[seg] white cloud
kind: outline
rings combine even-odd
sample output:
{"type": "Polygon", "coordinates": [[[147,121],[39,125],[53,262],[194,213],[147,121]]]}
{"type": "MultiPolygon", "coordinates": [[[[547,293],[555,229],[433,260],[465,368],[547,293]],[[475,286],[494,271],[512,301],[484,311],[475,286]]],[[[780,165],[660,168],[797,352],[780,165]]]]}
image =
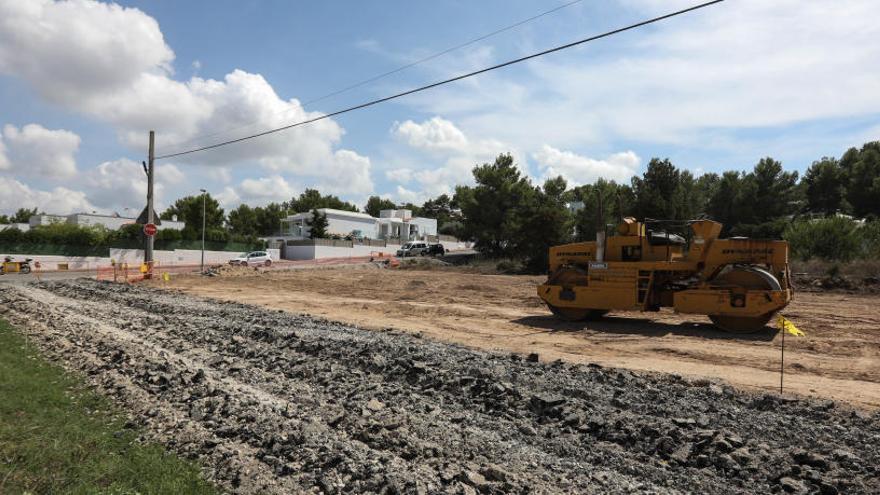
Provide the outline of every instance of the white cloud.
{"type": "Polygon", "coordinates": [[[68,178],[74,176],[77,171],[76,162],[74,155],[78,150],[80,143],[80,137],[75,133],[65,130],[49,130],[37,124],[27,124],[20,129],[12,125],[5,125],[1,136],[6,143],[6,152],[0,147],[0,169],[14,169],[18,174],[39,175],[60,179],[68,178]]]}
{"type": "MultiPolygon", "coordinates": [[[[489,74],[475,78],[479,83],[442,89],[409,99],[421,110],[446,115],[474,135],[490,135],[532,150],[547,142],[568,149],[588,145],[595,147],[617,139],[702,147],[720,147],[706,140],[721,130],[731,137],[728,146],[733,148],[749,137],[730,132],[739,129],[773,128],[808,122],[880,113],[880,71],[874,70],[880,57],[880,25],[876,21],[876,2],[868,0],[842,0],[830,6],[825,2],[741,0],[726,2],[629,35],[614,38],[614,44],[597,44],[534,60],[520,67],[516,80],[489,74]]],[[[652,0],[626,0],[624,18],[636,20],[689,3],[652,0]]]]}
{"type": "Polygon", "coordinates": [[[33,189],[27,185],[12,178],[0,176],[0,188],[3,192],[0,196],[0,211],[12,212],[20,208],[35,208],[48,213],[65,214],[96,211],[97,209],[86,197],[84,192],[76,191],[63,187],[56,187],[50,191],[33,189]]]}
{"type": "Polygon", "coordinates": [[[233,187],[227,185],[220,193],[213,195],[224,209],[229,210],[237,206],[241,203],[241,199],[233,187]]]}
{"type": "MultiPolygon", "coordinates": [[[[401,123],[395,123],[391,130],[392,135],[409,146],[412,150],[429,155],[411,158],[412,162],[428,163],[441,161],[443,165],[412,170],[407,167],[393,169],[386,172],[386,177],[410,178],[419,184],[421,190],[417,193],[422,197],[431,197],[443,194],[452,194],[456,185],[473,183],[472,169],[479,164],[493,161],[501,153],[510,153],[514,155],[515,161],[522,170],[527,173],[524,156],[513,147],[494,139],[471,139],[451,121],[436,116],[419,124],[410,120],[401,123]]],[[[406,194],[406,189],[398,188],[398,197],[403,198],[400,194],[406,194]]]]}
{"type": "MultiPolygon", "coordinates": [[[[72,184],[83,191],[94,204],[103,211],[109,212],[113,211],[130,214],[137,214],[146,203],[147,181],[141,164],[126,158],[103,162],[85,172],[72,184]]],[[[162,211],[168,202],[177,198],[168,196],[170,192],[181,195],[194,194],[196,192],[180,187],[186,184],[186,175],[174,164],[161,164],[156,166],[156,181],[154,188],[156,211],[162,211]]]]}
{"type": "Polygon", "coordinates": [[[409,168],[398,168],[396,169],[386,170],[384,176],[389,180],[398,183],[406,183],[412,180],[413,171],[409,168]]]}
{"type": "MultiPolygon", "coordinates": [[[[186,81],[172,80],[171,67],[175,53],[166,45],[156,20],[138,10],[87,0],[77,0],[69,2],[0,0],[0,72],[19,77],[32,86],[47,100],[112,124],[124,143],[136,150],[144,149],[148,129],[157,130],[157,154],[162,155],[320,116],[317,112],[307,112],[297,99],[283,100],[261,75],[235,69],[220,80],[193,77],[186,81]]],[[[332,119],[325,119],[308,125],[244,142],[217,150],[179,157],[178,163],[219,166],[255,164],[268,171],[295,173],[318,182],[329,176],[326,184],[338,193],[360,194],[372,188],[368,159],[351,151],[336,149],[343,134],[342,128],[332,119]]]]}
{"type": "Polygon", "coordinates": [[[157,183],[163,182],[173,184],[180,184],[184,182],[187,176],[174,164],[167,163],[158,165],[155,168],[155,179],[157,183]]]}
{"type": "Polygon", "coordinates": [[[337,150],[333,156],[332,168],[324,171],[319,180],[320,187],[332,193],[340,194],[347,193],[364,195],[372,192],[374,187],[371,177],[371,163],[368,157],[362,156],[351,150],[337,150]]]}
{"type": "Polygon", "coordinates": [[[543,178],[552,178],[560,175],[567,180],[570,185],[581,185],[595,182],[599,178],[621,182],[627,182],[638,170],[640,163],[640,159],[633,151],[628,151],[614,154],[603,160],[599,160],[579,155],[570,151],[562,151],[545,144],[540,150],[532,154],[543,174],[543,178]]]}
{"type": "Polygon", "coordinates": [[[417,192],[407,189],[400,185],[396,187],[396,197],[399,203],[406,203],[419,204],[425,201],[425,195],[417,192]]]}
{"type": "Polygon", "coordinates": [[[2,138],[2,134],[0,134],[0,171],[7,170],[11,169],[12,165],[8,158],[6,154],[6,147],[4,143],[2,138]]]}
{"type": "Polygon", "coordinates": [[[74,106],[100,98],[107,93],[128,87],[146,72],[169,72],[174,53],[165,43],[157,22],[138,9],[122,7],[116,4],[82,0],[59,2],[48,0],[0,0],[0,72],[21,77],[26,80],[45,98],[54,102],[74,106]]]}
{"type": "Polygon", "coordinates": [[[392,129],[392,134],[405,140],[410,147],[432,150],[448,151],[453,150],[460,151],[467,147],[469,143],[463,132],[458,129],[452,122],[436,116],[420,124],[408,120],[402,123],[395,123],[392,129]]]}
{"type": "MultiPolygon", "coordinates": [[[[274,201],[279,202],[289,200],[296,192],[295,188],[280,175],[255,179],[247,179],[243,180],[239,188],[240,198],[245,202],[249,204],[265,204],[274,201]]],[[[233,196],[239,198],[238,193],[233,196]]]]}

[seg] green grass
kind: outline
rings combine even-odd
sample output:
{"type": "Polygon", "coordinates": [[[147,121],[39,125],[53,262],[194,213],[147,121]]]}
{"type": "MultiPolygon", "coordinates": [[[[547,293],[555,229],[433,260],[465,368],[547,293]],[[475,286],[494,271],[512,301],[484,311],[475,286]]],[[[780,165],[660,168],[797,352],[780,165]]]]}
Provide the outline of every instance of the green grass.
{"type": "Polygon", "coordinates": [[[138,433],[124,427],[125,421],[108,400],[87,389],[83,381],[44,361],[9,324],[0,319],[0,493],[143,494],[200,494],[217,493],[216,489],[200,476],[197,466],[165,452],[161,446],[140,444],[134,440],[138,433]]]}

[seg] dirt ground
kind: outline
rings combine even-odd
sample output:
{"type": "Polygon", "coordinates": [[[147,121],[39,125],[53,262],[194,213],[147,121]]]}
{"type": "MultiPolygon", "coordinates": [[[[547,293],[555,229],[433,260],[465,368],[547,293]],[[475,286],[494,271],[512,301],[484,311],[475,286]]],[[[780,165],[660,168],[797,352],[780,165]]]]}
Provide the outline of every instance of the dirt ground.
{"type": "MultiPolygon", "coordinates": [[[[727,334],[710,327],[708,318],[665,311],[653,313],[618,312],[598,322],[570,323],[554,320],[534,292],[543,277],[472,274],[449,270],[390,270],[366,268],[345,268],[213,277],[179,276],[166,283],[167,288],[198,295],[314,315],[374,329],[392,328],[417,333],[439,341],[459,343],[469,347],[525,353],[539,352],[541,360],[560,360],[723,379],[736,386],[748,389],[779,390],[781,334],[774,329],[747,336],[727,334]]],[[[808,335],[802,338],[787,336],[785,351],[785,391],[789,393],[842,400],[866,409],[880,409],[880,309],[876,295],[798,292],[794,301],[783,313],[808,335]]]]}

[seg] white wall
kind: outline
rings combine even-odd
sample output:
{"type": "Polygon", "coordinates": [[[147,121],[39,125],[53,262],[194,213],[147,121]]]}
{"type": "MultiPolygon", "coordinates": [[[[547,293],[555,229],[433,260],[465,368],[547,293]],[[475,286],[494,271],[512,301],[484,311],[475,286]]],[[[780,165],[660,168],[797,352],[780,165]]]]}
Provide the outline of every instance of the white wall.
{"type": "MultiPolygon", "coordinates": [[[[9,256],[18,261],[30,258],[41,263],[43,271],[56,271],[59,263],[67,263],[70,270],[93,270],[99,267],[106,267],[111,265],[111,259],[119,263],[126,263],[139,266],[143,259],[143,250],[131,249],[118,249],[114,248],[108,250],[108,257],[91,257],[47,255],[9,254],[0,253],[0,261],[4,256],[9,256]]],[[[154,250],[154,260],[161,265],[195,265],[200,263],[201,257],[201,250],[176,250],[172,251],[154,250]]],[[[241,253],[222,251],[209,251],[205,250],[205,264],[224,264],[241,253]]],[[[278,249],[266,249],[273,260],[280,260],[280,254],[278,249]]]]}
{"type": "MultiPolygon", "coordinates": [[[[198,264],[201,262],[201,250],[185,250],[179,249],[171,251],[154,250],[154,260],[161,264],[185,265],[198,264]]],[[[117,263],[140,263],[143,259],[143,250],[131,249],[111,249],[110,254],[111,258],[115,259],[117,263]]],[[[240,255],[240,253],[225,251],[213,251],[205,250],[205,264],[224,264],[240,255]]],[[[280,260],[280,250],[276,249],[266,249],[273,260],[280,260]]]]}
{"type": "Polygon", "coordinates": [[[400,247],[399,245],[389,245],[385,247],[375,247],[360,245],[356,245],[351,247],[317,246],[310,245],[306,246],[290,246],[286,247],[286,259],[295,260],[305,260],[331,258],[340,258],[365,257],[375,253],[380,252],[390,255],[394,255],[400,247]]]}
{"type": "Polygon", "coordinates": [[[57,270],[59,263],[66,263],[69,270],[89,270],[94,269],[99,266],[109,266],[110,262],[110,257],[82,257],[51,255],[36,255],[8,254],[0,253],[0,260],[7,256],[12,257],[14,261],[22,261],[27,258],[30,258],[41,263],[41,271],[52,271],[57,270]]]}

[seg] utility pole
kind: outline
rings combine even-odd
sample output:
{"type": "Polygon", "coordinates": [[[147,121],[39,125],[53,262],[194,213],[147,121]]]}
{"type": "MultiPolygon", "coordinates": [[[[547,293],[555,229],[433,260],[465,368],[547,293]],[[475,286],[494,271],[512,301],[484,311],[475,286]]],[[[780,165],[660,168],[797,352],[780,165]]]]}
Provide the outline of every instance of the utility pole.
{"type": "Polygon", "coordinates": [[[201,254],[201,273],[204,274],[205,272],[204,265],[205,243],[206,217],[206,189],[199,189],[202,193],[203,200],[202,223],[202,231],[201,254]]]}
{"type": "Polygon", "coordinates": [[[606,230],[602,190],[596,188],[597,199],[597,203],[596,250],[596,262],[604,262],[605,250],[606,230]]]}
{"type": "MultiPolygon", "coordinates": [[[[148,167],[147,172],[147,223],[151,224],[155,223],[154,212],[154,169],[155,147],[155,133],[152,129],[149,133],[148,167]]],[[[144,262],[147,266],[148,270],[147,275],[152,276],[154,236],[150,235],[145,235],[145,239],[144,262]]]]}

